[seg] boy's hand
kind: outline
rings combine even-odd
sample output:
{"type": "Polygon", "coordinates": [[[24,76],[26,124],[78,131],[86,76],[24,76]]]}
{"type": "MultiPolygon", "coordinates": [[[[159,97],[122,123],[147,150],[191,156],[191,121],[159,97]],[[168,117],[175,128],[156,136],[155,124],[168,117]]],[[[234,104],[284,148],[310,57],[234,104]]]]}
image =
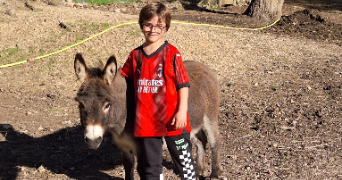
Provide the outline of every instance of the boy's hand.
{"type": "Polygon", "coordinates": [[[175,127],[176,130],[185,128],[187,124],[187,112],[185,111],[178,111],[175,115],[175,116],[172,121],[171,124],[171,125],[175,127]]]}
{"type": "Polygon", "coordinates": [[[187,123],[187,110],[189,89],[188,87],[184,87],[180,89],[178,93],[179,97],[179,100],[178,109],[175,115],[170,124],[173,127],[169,129],[176,130],[181,129],[186,127],[187,123]]]}

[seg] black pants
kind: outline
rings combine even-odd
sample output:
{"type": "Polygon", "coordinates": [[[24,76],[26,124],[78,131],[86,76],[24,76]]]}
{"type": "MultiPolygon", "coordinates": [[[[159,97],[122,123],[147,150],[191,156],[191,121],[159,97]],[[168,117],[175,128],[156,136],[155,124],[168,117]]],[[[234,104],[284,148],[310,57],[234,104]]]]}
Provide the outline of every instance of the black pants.
{"type": "MultiPolygon", "coordinates": [[[[138,165],[137,169],[141,180],[163,180],[163,174],[162,163],[163,159],[162,156],[163,152],[162,143],[163,145],[162,137],[149,137],[147,138],[138,138],[138,146],[139,151],[138,156],[138,165]]],[[[169,151],[176,168],[176,172],[182,180],[196,180],[195,168],[194,161],[192,155],[192,146],[190,138],[190,133],[186,132],[181,135],[175,136],[164,137],[169,151]]]]}

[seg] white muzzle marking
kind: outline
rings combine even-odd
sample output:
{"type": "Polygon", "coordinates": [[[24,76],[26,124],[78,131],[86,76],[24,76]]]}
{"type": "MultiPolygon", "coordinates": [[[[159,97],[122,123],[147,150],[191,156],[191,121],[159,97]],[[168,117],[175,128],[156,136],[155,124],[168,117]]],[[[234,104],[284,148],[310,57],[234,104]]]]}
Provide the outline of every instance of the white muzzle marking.
{"type": "Polygon", "coordinates": [[[90,140],[95,140],[100,137],[102,138],[104,133],[104,131],[102,127],[103,126],[97,125],[87,125],[85,131],[84,136],[90,140]]]}

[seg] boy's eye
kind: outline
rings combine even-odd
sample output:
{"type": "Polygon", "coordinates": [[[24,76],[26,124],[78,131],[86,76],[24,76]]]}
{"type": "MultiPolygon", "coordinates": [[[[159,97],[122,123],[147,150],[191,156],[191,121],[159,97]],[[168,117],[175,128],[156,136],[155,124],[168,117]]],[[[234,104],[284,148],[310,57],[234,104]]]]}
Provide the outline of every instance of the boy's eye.
{"type": "Polygon", "coordinates": [[[144,26],[145,30],[152,30],[153,28],[157,28],[158,30],[162,30],[166,27],[164,26],[159,24],[155,26],[154,26],[150,23],[143,23],[143,28],[144,26]]]}

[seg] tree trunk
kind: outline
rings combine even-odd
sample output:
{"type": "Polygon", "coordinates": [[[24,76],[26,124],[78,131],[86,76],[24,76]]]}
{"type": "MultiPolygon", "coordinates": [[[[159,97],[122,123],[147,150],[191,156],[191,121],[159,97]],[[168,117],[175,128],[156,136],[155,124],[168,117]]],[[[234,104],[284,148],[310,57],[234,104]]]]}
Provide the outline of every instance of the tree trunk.
{"type": "Polygon", "coordinates": [[[280,18],[282,14],[282,8],[284,1],[285,0],[252,0],[251,3],[247,9],[244,13],[245,14],[254,18],[256,18],[262,21],[273,21],[280,18]]]}

